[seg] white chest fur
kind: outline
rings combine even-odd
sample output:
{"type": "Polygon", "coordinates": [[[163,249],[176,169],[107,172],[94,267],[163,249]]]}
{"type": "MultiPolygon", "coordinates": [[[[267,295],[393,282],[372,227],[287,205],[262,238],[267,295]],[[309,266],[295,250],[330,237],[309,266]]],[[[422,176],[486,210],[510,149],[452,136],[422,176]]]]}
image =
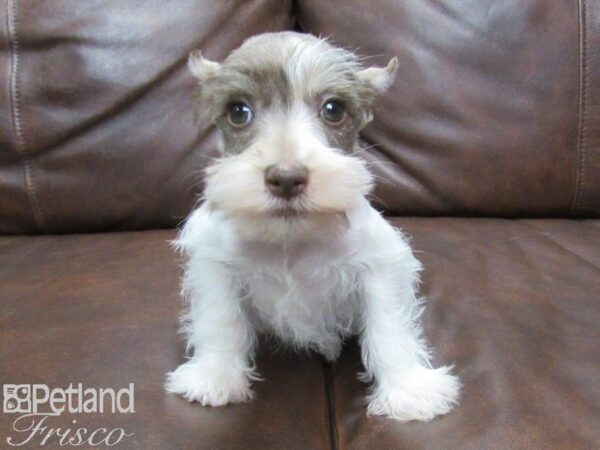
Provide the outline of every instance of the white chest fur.
{"type": "Polygon", "coordinates": [[[244,244],[242,251],[242,262],[238,268],[241,285],[245,291],[245,307],[258,328],[277,335],[281,339],[297,347],[313,348],[322,351],[339,345],[340,338],[350,333],[357,311],[359,276],[349,237],[341,235],[337,239],[326,242],[313,241],[290,244],[244,244]]]}
{"type": "Polygon", "coordinates": [[[262,223],[239,222],[203,205],[191,215],[176,243],[188,256],[183,286],[192,302],[191,315],[202,313],[212,300],[219,308],[223,306],[222,295],[235,297],[256,330],[273,334],[286,343],[296,347],[315,349],[331,359],[337,355],[343,337],[356,331],[361,322],[360,309],[364,292],[364,278],[385,269],[388,277],[392,271],[395,284],[405,279],[408,286],[418,265],[405,241],[365,200],[340,220],[314,221],[294,239],[262,240],[248,238],[242,234],[251,224],[253,229],[259,229],[262,223]],[[229,292],[215,292],[214,289],[224,285],[232,286],[229,292]]]}

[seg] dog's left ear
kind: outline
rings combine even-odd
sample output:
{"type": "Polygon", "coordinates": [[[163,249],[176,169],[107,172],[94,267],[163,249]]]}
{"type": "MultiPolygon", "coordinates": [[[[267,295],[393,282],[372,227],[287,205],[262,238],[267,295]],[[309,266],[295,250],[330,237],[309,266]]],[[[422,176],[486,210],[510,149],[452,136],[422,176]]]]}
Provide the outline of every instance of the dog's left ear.
{"type": "Polygon", "coordinates": [[[194,50],[190,52],[188,59],[188,67],[191,72],[195,77],[201,81],[205,80],[208,76],[212,75],[217,72],[220,67],[219,63],[208,60],[203,56],[200,50],[194,50]]]}
{"type": "Polygon", "coordinates": [[[379,94],[385,92],[392,84],[396,75],[399,63],[397,57],[393,57],[389,62],[386,67],[372,67],[361,70],[358,74],[359,79],[370,86],[379,94]]]}

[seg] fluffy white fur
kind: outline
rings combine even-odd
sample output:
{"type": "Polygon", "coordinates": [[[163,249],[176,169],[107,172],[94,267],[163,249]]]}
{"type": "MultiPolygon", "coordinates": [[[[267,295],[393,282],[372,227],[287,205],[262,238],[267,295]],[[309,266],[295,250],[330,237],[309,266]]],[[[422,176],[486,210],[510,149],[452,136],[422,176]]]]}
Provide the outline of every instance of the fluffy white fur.
{"type": "MultiPolygon", "coordinates": [[[[183,292],[189,306],[183,325],[193,357],[167,376],[167,390],[204,405],[217,406],[252,399],[251,381],[259,379],[253,361],[257,333],[270,333],[296,348],[314,350],[333,362],[338,356],[345,337],[358,334],[365,370],[360,379],[372,383],[367,413],[387,416],[401,421],[426,420],[448,412],[457,402],[460,384],[448,367],[432,368],[419,323],[422,306],[417,295],[418,274],[421,268],[404,236],[390,225],[365,199],[373,182],[364,162],[345,149],[335,147],[308,99],[318,88],[320,71],[301,70],[313,64],[331,64],[331,55],[341,51],[318,39],[293,33],[282,33],[253,39],[233,55],[235,64],[255,56],[266,44],[274,56],[270,63],[282,65],[291,84],[287,106],[255,107],[254,131],[243,151],[231,155],[224,144],[224,156],[207,170],[204,203],[191,214],[175,243],[186,259],[183,292]],[[286,202],[269,194],[264,184],[264,170],[271,165],[294,162],[304,165],[310,172],[307,192],[286,202]]],[[[358,89],[384,90],[391,84],[397,64],[394,60],[388,67],[363,69],[351,57],[347,70],[359,73],[352,79],[362,84],[358,89]]],[[[201,81],[218,75],[222,67],[195,53],[189,58],[192,71],[201,81]]],[[[368,104],[355,114],[371,115],[368,104]]]]}

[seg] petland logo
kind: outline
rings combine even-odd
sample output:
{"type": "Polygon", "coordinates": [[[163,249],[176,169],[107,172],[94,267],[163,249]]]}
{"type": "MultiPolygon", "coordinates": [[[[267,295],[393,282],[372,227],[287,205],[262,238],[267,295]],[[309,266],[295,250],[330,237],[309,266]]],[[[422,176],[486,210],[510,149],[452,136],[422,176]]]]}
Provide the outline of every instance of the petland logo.
{"type": "Polygon", "coordinates": [[[128,433],[122,428],[109,429],[101,427],[93,429],[78,427],[76,419],[71,420],[71,426],[65,427],[63,423],[58,428],[53,428],[50,423],[53,417],[58,417],[65,413],[71,414],[106,413],[115,414],[119,413],[128,414],[135,412],[134,401],[134,384],[130,383],[128,387],[117,390],[110,388],[86,388],[80,383],[75,386],[71,384],[66,388],[52,388],[43,384],[4,384],[3,389],[3,410],[5,414],[18,414],[11,425],[15,436],[8,436],[5,440],[10,446],[19,447],[28,444],[43,446],[48,444],[54,447],[57,443],[61,446],[115,446],[135,433],[128,433]]]}

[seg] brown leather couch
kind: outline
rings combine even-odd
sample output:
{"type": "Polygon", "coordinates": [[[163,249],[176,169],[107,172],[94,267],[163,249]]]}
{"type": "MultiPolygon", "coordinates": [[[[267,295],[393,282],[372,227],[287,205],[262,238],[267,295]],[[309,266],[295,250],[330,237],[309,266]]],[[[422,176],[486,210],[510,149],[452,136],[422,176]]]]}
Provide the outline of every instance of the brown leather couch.
{"type": "MultiPolygon", "coordinates": [[[[117,448],[136,449],[600,449],[600,0],[344,0],[229,0],[0,0],[0,383],[122,387],[135,383],[135,414],[65,414],[48,418],[47,427],[121,427],[130,434],[117,448]],[[183,341],[177,337],[179,260],[167,245],[201,191],[201,170],[215,153],[215,130],[193,121],[194,80],[184,67],[188,51],[199,46],[210,59],[222,59],[248,36],[266,31],[295,29],[327,36],[380,64],[396,54],[400,60],[399,77],[363,136],[370,147],[366,154],[381,181],[373,198],[408,234],[425,267],[423,292],[429,301],[423,321],[438,364],[452,362],[465,385],[460,406],[454,412],[429,423],[402,423],[365,415],[365,387],[355,376],[361,365],[356,344],[348,342],[338,363],[326,364],[315,356],[270,351],[264,344],[257,363],[265,382],[255,382],[256,401],[209,410],[163,392],[164,375],[183,360],[183,341]]],[[[7,436],[22,436],[13,429],[15,414],[0,415],[0,448],[5,448],[7,436]]],[[[54,437],[43,448],[60,448],[54,437]]]]}

